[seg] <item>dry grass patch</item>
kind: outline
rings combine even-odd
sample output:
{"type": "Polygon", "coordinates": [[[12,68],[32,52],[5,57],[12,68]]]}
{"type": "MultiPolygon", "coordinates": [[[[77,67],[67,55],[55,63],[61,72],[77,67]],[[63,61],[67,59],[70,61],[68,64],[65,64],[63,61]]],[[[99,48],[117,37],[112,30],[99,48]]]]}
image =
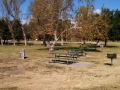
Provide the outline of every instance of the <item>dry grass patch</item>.
{"type": "MultiPolygon", "coordinates": [[[[88,57],[81,57],[77,60],[82,61],[91,62],[95,63],[91,66],[83,68],[71,68],[59,66],[49,65],[43,64],[39,62],[46,61],[47,61],[47,55],[49,54],[48,50],[44,47],[40,45],[26,46],[28,47],[20,46],[6,46],[0,47],[1,51],[0,52],[0,90],[119,90],[120,88],[120,84],[119,86],[120,80],[120,68],[119,55],[120,53],[119,48],[119,43],[114,44],[110,42],[108,45],[110,47],[105,47],[103,51],[104,52],[87,52],[88,57]],[[111,66],[104,63],[110,63],[110,59],[107,59],[106,55],[108,54],[106,53],[117,53],[117,59],[114,59],[113,64],[115,65],[111,66]],[[23,60],[19,58],[19,53],[18,53],[21,48],[25,48],[27,59],[23,60]],[[114,45],[116,47],[111,47],[112,44],[112,46],[114,45]]],[[[67,51],[65,50],[59,50],[62,51],[67,51]]],[[[76,44],[76,46],[78,45],[80,44],[76,44]]]]}

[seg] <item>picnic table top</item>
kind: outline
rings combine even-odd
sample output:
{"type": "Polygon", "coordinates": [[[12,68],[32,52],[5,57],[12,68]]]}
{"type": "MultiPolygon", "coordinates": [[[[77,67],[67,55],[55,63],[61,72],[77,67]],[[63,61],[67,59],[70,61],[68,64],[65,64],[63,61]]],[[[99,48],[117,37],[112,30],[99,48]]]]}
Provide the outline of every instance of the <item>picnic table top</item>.
{"type": "Polygon", "coordinates": [[[72,55],[76,55],[76,53],[74,52],[50,52],[50,54],[59,54],[72,55]]]}

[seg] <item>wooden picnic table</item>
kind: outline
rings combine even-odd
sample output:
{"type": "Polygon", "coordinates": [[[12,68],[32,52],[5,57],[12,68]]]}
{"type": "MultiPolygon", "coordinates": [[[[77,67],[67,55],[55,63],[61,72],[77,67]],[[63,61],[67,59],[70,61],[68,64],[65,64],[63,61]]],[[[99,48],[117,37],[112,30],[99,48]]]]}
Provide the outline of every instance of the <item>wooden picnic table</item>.
{"type": "Polygon", "coordinates": [[[75,57],[77,61],[78,54],[77,56],[77,53],[73,52],[75,53],[71,52],[51,52],[49,53],[53,55],[49,57],[48,56],[49,60],[52,59],[52,62],[63,61],[67,62],[68,65],[70,63],[68,62],[74,63],[75,62],[74,59],[75,57]]]}

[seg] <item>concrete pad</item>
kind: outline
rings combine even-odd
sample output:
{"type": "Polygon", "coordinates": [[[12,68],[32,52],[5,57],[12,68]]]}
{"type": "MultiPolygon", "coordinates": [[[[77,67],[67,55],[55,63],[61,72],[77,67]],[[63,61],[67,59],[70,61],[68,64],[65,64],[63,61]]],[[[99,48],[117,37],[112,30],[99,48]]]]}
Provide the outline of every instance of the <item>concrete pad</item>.
{"type": "Polygon", "coordinates": [[[79,61],[78,63],[78,61],[74,63],[66,65],[68,64],[64,62],[56,62],[56,63],[45,61],[47,62],[42,62],[40,63],[46,64],[60,66],[67,67],[78,68],[82,68],[92,65],[94,63],[88,62],[83,62],[79,61]]]}

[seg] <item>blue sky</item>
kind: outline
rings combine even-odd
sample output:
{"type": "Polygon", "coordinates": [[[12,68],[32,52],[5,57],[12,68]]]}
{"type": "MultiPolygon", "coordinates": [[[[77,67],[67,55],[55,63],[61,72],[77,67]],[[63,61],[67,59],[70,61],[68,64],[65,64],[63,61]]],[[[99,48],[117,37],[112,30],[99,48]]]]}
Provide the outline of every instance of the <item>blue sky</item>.
{"type": "MultiPolygon", "coordinates": [[[[103,4],[104,4],[105,9],[106,8],[110,8],[108,9],[113,10],[119,9],[120,11],[120,0],[96,0],[94,4],[95,8],[95,10],[100,10],[103,4]]],[[[21,8],[23,10],[21,11],[26,11],[29,5],[30,1],[31,0],[26,0],[26,1],[21,8]]],[[[77,1],[75,0],[74,0],[75,2],[77,1]]]]}
{"type": "Polygon", "coordinates": [[[103,4],[104,4],[104,7],[109,9],[112,10],[116,10],[116,9],[120,10],[120,0],[96,0],[96,2],[94,4],[95,7],[95,11],[100,12],[100,10],[103,4]]]}
{"type": "MultiPolygon", "coordinates": [[[[95,0],[94,4],[95,10],[96,12],[100,12],[101,9],[104,4],[104,7],[109,9],[112,10],[116,10],[116,9],[120,10],[120,0],[95,0]]],[[[77,3],[78,5],[77,0],[74,0],[74,1],[77,6],[77,3]]]]}
{"type": "MultiPolygon", "coordinates": [[[[105,8],[109,8],[111,10],[116,10],[116,9],[120,10],[120,0],[96,0],[94,4],[95,8],[95,12],[100,13],[103,3],[104,5],[105,8]]],[[[30,0],[26,0],[26,2],[22,5],[21,9],[23,12],[24,14],[28,9],[29,4],[30,6],[30,0]]],[[[79,3],[75,2],[78,0],[74,0],[74,1],[76,5],[79,3]]]]}
{"type": "Polygon", "coordinates": [[[113,10],[119,9],[120,11],[120,0],[96,0],[95,4],[94,4],[96,9],[101,9],[101,8],[104,3],[104,7],[106,8],[110,8],[108,9],[113,10]]]}
{"type": "Polygon", "coordinates": [[[29,4],[30,6],[30,0],[26,0],[26,3],[25,1],[21,7],[22,12],[23,11],[27,11],[28,9],[29,4]]]}

